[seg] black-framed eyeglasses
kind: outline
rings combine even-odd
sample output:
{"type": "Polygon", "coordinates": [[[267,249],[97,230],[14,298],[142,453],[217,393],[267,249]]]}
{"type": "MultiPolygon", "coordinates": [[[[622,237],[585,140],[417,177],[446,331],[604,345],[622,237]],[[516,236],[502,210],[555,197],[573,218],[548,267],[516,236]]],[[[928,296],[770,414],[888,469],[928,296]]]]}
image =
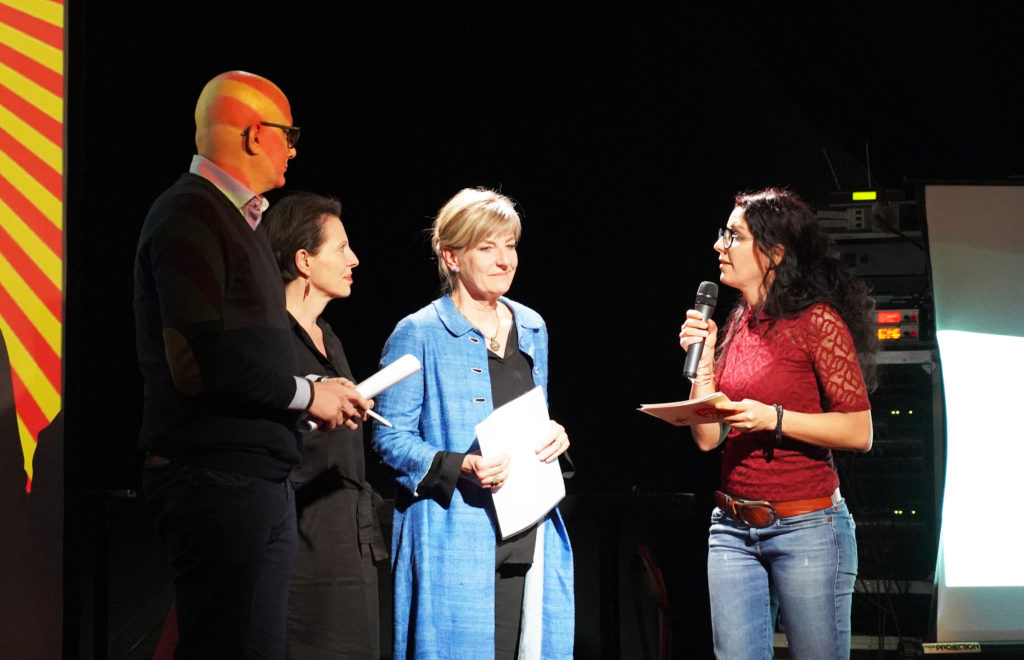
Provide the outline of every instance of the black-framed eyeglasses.
{"type": "MultiPolygon", "coordinates": [[[[289,149],[294,148],[297,143],[300,136],[300,127],[279,124],[269,122],[261,121],[260,124],[266,126],[279,128],[284,131],[287,143],[289,149]]],[[[243,137],[248,135],[252,125],[245,127],[241,134],[243,137]]]]}
{"type": "Polygon", "coordinates": [[[723,249],[729,249],[734,245],[737,240],[742,240],[742,237],[728,227],[718,228],[718,240],[723,241],[723,249]]]}

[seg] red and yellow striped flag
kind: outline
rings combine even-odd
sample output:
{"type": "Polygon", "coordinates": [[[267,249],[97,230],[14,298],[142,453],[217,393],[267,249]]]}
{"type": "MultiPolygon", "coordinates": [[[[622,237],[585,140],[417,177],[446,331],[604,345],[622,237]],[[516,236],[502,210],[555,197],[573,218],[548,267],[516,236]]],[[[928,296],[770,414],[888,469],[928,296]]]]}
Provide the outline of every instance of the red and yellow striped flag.
{"type": "Polygon", "coordinates": [[[63,301],[64,93],[65,10],[62,0],[0,0],[0,326],[9,351],[18,425],[27,472],[31,480],[31,463],[39,431],[48,425],[61,408],[61,373],[63,301]]]}

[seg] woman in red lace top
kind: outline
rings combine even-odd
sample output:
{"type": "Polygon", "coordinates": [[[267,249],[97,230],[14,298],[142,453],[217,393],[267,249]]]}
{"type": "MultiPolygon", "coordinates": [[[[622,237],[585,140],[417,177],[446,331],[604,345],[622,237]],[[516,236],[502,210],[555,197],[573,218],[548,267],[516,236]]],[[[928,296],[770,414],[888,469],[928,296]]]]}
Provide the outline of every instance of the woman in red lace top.
{"type": "Polygon", "coordinates": [[[716,242],[722,283],[739,291],[740,299],[720,337],[716,324],[691,309],[679,335],[683,349],[705,340],[690,397],[700,397],[720,389],[732,402],[721,407],[723,422],[692,426],[695,442],[705,451],[722,446],[722,474],[709,536],[708,572],[716,657],[721,658],[771,658],[776,615],[787,636],[790,658],[848,658],[850,645],[850,607],[857,566],[855,525],[840,493],[831,450],[868,451],[873,440],[868,391],[874,373],[867,358],[874,349],[871,322],[872,303],[863,284],[852,277],[813,213],[798,196],[786,190],[771,189],[737,196],[734,209],[716,242]]]}

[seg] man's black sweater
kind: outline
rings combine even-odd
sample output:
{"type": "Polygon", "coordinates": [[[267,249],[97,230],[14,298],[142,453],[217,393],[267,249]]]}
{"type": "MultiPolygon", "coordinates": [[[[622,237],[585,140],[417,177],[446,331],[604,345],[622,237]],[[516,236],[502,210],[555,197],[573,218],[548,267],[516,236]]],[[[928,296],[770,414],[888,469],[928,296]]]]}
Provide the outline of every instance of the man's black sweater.
{"type": "Polygon", "coordinates": [[[299,459],[296,413],[286,410],[296,394],[297,363],[286,311],[282,280],[264,231],[253,231],[237,208],[212,184],[198,175],[186,174],[153,203],[141,231],[135,263],[135,307],[137,351],[145,385],[140,448],[177,462],[281,480],[299,459]]]}

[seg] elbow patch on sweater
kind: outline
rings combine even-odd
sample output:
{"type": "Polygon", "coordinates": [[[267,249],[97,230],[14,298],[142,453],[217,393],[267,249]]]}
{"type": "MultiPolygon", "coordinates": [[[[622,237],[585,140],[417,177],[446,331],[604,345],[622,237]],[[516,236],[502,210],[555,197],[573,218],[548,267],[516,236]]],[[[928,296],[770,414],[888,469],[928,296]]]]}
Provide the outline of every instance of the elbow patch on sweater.
{"type": "Polygon", "coordinates": [[[202,378],[198,363],[192,350],[185,337],[179,332],[171,328],[165,328],[162,333],[163,338],[165,355],[172,380],[176,388],[184,394],[190,396],[198,395],[202,389],[202,378]]]}

